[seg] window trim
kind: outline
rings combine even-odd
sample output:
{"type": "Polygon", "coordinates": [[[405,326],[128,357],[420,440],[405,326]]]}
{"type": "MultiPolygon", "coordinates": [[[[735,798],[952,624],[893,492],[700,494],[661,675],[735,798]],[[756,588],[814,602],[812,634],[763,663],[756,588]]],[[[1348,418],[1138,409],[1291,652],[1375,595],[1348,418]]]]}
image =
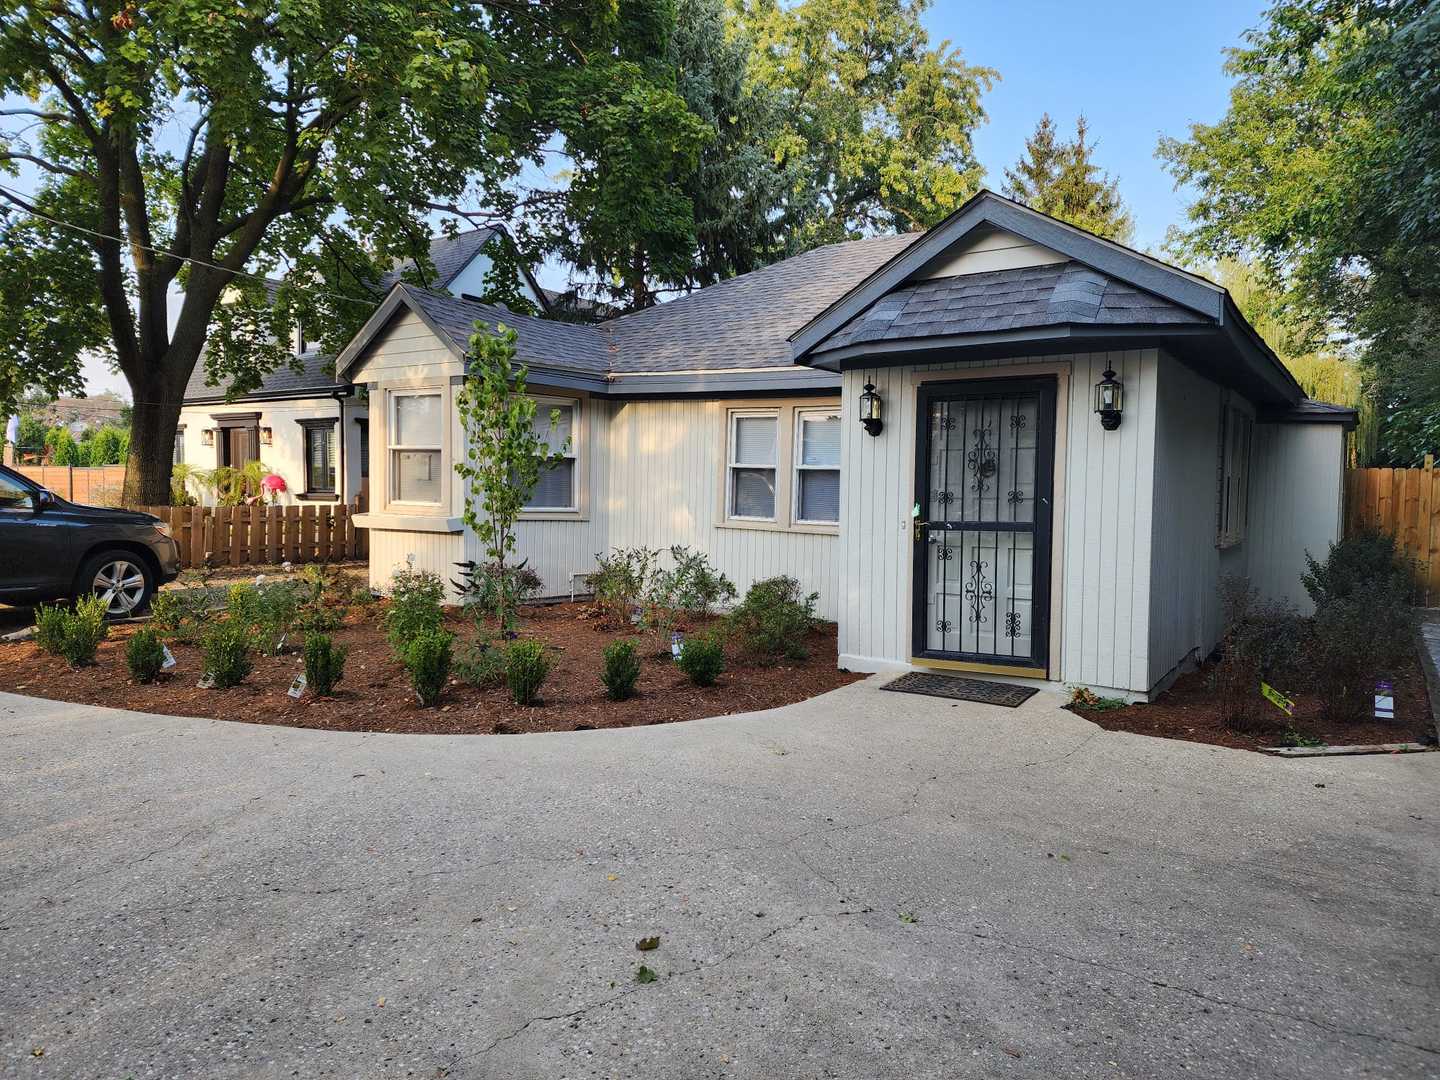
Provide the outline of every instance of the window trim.
{"type": "Polygon", "coordinates": [[[714,476],[715,492],[713,506],[714,528],[828,536],[839,535],[839,522],[808,522],[796,520],[794,505],[795,494],[794,443],[797,414],[804,412],[833,412],[841,415],[841,476],[843,505],[844,462],[852,437],[846,425],[849,407],[839,395],[815,393],[770,398],[754,396],[713,402],[719,411],[720,421],[712,430],[721,444],[717,448],[714,476]],[[761,414],[778,415],[776,471],[776,516],[773,520],[730,516],[732,432],[735,414],[761,414]]]}
{"type": "Polygon", "coordinates": [[[833,527],[838,529],[840,512],[839,502],[843,495],[842,466],[838,463],[833,466],[807,465],[803,460],[803,440],[804,426],[807,417],[833,418],[840,423],[842,453],[844,432],[841,408],[838,403],[833,408],[817,407],[796,407],[793,412],[793,439],[792,472],[794,476],[792,487],[791,522],[796,525],[833,527]],[[800,476],[801,472],[834,472],[837,477],[837,518],[833,520],[805,518],[801,516],[801,489],[800,476]]]}
{"type": "Polygon", "coordinates": [[[542,411],[547,418],[550,409],[556,407],[570,407],[572,411],[571,433],[568,448],[565,455],[573,462],[571,480],[571,505],[563,507],[522,507],[519,518],[526,520],[573,520],[584,516],[585,486],[583,482],[583,426],[586,413],[581,398],[541,394],[531,394],[531,399],[537,404],[536,417],[540,418],[542,411]]]}
{"type": "Polygon", "coordinates": [[[730,409],[727,415],[724,458],[725,462],[725,488],[724,495],[725,519],[734,522],[756,524],[780,524],[779,513],[781,502],[780,480],[781,476],[782,418],[780,408],[752,408],[730,409]],[[733,480],[735,469],[767,469],[775,475],[771,515],[763,517],[735,513],[733,480]],[[769,467],[739,462],[735,456],[739,419],[762,418],[775,420],[775,459],[769,467]]]}
{"type": "Polygon", "coordinates": [[[1254,415],[1237,395],[1230,394],[1222,398],[1219,427],[1216,546],[1223,550],[1243,543],[1248,535],[1249,503],[1249,488],[1254,448],[1254,415]],[[1232,453],[1232,439],[1236,431],[1243,432],[1243,445],[1237,453],[1232,453]]]}
{"type": "Polygon", "coordinates": [[[449,452],[448,424],[450,393],[448,386],[442,383],[428,383],[386,387],[384,404],[385,462],[384,492],[386,508],[398,514],[445,516],[450,506],[449,474],[448,470],[449,452]],[[395,453],[406,451],[439,452],[440,495],[436,501],[405,500],[397,497],[398,471],[395,466],[395,453]],[[401,444],[393,441],[398,430],[398,401],[403,397],[436,396],[441,404],[437,444],[401,444]]]}
{"type": "Polygon", "coordinates": [[[339,424],[339,417],[328,418],[300,418],[295,421],[302,429],[302,470],[304,478],[304,491],[297,497],[314,499],[319,498],[337,499],[340,481],[336,430],[339,424]],[[321,430],[330,429],[330,451],[336,483],[329,488],[314,486],[311,471],[311,462],[308,442],[312,430],[321,430]]]}

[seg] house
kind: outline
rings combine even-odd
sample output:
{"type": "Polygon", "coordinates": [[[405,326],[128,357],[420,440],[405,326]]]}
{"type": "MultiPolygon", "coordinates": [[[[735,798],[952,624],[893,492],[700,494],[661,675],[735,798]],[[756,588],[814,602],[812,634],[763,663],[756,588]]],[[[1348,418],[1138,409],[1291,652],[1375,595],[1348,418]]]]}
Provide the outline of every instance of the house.
{"type": "Polygon", "coordinates": [[[484,555],[460,519],[464,490],[452,466],[466,444],[454,403],[474,323],[510,325],[544,416],[557,409],[565,460],[543,477],[518,528],[519,549],[551,595],[565,595],[607,548],[685,544],[703,551],[743,589],[755,580],[788,573],[819,594],[819,613],[839,623],[840,664],[855,671],[942,669],[1074,685],[1143,700],[1212,649],[1223,631],[1216,590],[1223,575],[1246,575],[1265,593],[1303,604],[1299,581],[1305,551],[1320,553],[1340,535],[1344,442],[1354,411],[1310,401],[1219,285],[986,192],[928,232],[833,244],[639,312],[588,327],[517,315],[439,290],[398,283],[337,360],[338,376],[366,389],[373,446],[371,511],[356,520],[370,530],[370,578],[383,587],[396,567],[411,564],[451,577],[453,563],[484,555]]]}
{"type": "MultiPolygon", "coordinates": [[[[281,501],[332,503],[365,500],[368,490],[369,444],[367,403],[350,382],[335,377],[333,359],[314,348],[301,331],[292,342],[294,361],[267,374],[254,391],[230,396],[228,384],[208,384],[203,363],[197,365],[187,385],[175,443],[174,461],[207,470],[222,466],[240,468],[257,459],[287,482],[281,501]]],[[[428,285],[458,297],[483,295],[493,270],[490,241],[508,239],[498,225],[431,237],[428,256],[435,272],[428,285]]],[[[519,290],[542,310],[549,310],[550,297],[523,268],[519,290]]],[[[403,263],[381,283],[387,288],[417,265],[414,261],[403,263]]],[[[213,500],[214,492],[192,483],[192,492],[205,501],[213,500]]],[[[582,302],[566,294],[559,298],[573,310],[582,302]]]]}

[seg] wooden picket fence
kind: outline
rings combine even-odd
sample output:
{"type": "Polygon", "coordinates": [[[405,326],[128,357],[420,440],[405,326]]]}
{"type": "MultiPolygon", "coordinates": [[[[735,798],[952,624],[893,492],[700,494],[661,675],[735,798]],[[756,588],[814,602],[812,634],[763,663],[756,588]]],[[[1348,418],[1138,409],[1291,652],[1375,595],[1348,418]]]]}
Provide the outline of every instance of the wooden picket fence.
{"type": "Polygon", "coordinates": [[[1416,563],[1418,583],[1424,589],[1426,606],[1440,605],[1440,470],[1436,469],[1433,455],[1426,455],[1423,467],[1403,469],[1373,468],[1347,470],[1345,484],[1345,535],[1350,536],[1362,531],[1382,531],[1394,535],[1399,548],[1416,563]]]}
{"type": "Polygon", "coordinates": [[[153,514],[169,523],[180,550],[182,563],[187,568],[209,564],[213,567],[337,561],[365,558],[368,554],[368,530],[354,527],[353,517],[364,509],[360,498],[349,504],[309,504],[302,506],[173,507],[169,506],[143,506],[134,508],[153,514]]]}

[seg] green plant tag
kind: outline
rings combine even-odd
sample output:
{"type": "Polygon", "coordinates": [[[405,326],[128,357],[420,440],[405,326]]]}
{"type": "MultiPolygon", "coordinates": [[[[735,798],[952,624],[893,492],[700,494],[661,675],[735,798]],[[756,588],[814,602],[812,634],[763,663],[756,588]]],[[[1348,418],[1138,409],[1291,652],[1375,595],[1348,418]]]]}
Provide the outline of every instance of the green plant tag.
{"type": "Polygon", "coordinates": [[[1267,683],[1262,681],[1260,685],[1260,693],[1267,700],[1288,716],[1293,715],[1294,705],[1293,701],[1267,683]]]}

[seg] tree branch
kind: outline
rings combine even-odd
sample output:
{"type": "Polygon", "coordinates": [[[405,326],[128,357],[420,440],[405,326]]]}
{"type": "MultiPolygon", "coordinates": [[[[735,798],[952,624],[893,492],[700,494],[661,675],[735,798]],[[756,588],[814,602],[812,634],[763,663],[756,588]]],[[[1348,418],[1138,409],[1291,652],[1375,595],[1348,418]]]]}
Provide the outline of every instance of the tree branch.
{"type": "Polygon", "coordinates": [[[97,181],[94,175],[29,154],[0,151],[0,161],[16,160],[21,161],[27,161],[55,174],[68,176],[84,180],[93,184],[97,181]]]}

